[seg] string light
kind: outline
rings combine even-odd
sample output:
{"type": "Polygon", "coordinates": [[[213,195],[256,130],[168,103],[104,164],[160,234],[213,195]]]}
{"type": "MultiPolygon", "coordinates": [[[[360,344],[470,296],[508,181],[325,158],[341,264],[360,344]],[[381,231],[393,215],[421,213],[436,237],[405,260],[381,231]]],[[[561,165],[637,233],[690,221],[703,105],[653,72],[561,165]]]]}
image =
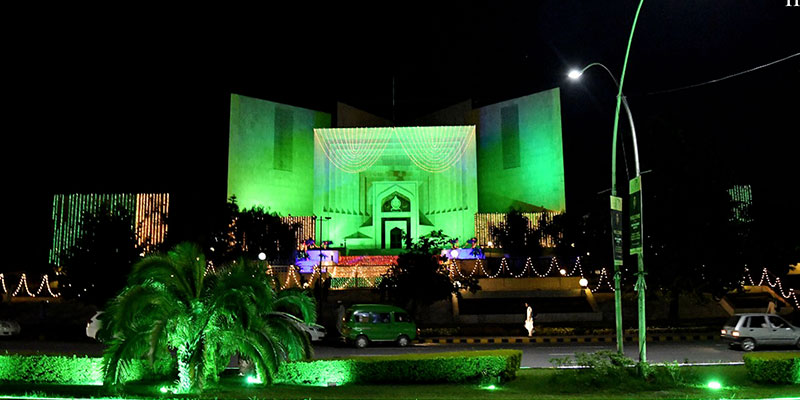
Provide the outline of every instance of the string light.
{"type": "Polygon", "coordinates": [[[48,275],[44,274],[43,277],[39,287],[36,293],[36,295],[40,295],[43,289],[46,287],[49,294],[53,297],[58,297],[61,295],[59,294],[55,294],[51,291],[50,286],[49,279],[48,275]]]}
{"type": "Polygon", "coordinates": [[[606,268],[602,268],[601,270],[600,279],[598,282],[597,286],[593,289],[590,288],[590,291],[593,293],[599,290],[601,287],[604,281],[608,284],[607,285],[612,292],[615,292],[615,288],[611,285],[611,281],[608,277],[606,268]]]}
{"type": "Polygon", "coordinates": [[[21,276],[19,283],[16,289],[12,295],[12,297],[17,296],[20,291],[24,285],[24,287],[26,292],[30,297],[37,297],[32,293],[31,293],[28,287],[27,282],[27,277],[25,273],[24,272],[21,276]]]}
{"type": "Polygon", "coordinates": [[[8,293],[8,291],[6,287],[4,274],[2,273],[0,273],[0,283],[2,284],[2,288],[4,293],[8,293]]]}
{"type": "Polygon", "coordinates": [[[358,173],[364,171],[374,165],[381,156],[392,137],[393,128],[318,128],[314,130],[315,141],[319,144],[322,151],[333,165],[346,173],[358,173]]]}
{"type": "Polygon", "coordinates": [[[395,135],[404,151],[415,165],[426,172],[439,173],[448,169],[460,159],[470,143],[474,143],[475,126],[437,126],[435,127],[401,127],[395,128],[395,135]]]}
{"type": "Polygon", "coordinates": [[[783,288],[780,277],[775,276],[774,282],[770,281],[770,275],[774,275],[765,268],[764,267],[758,284],[755,284],[751,274],[749,273],[749,269],[745,267],[744,270],[744,275],[741,282],[745,284],[745,278],[750,282],[750,286],[763,286],[765,281],[769,287],[773,288],[778,287],[778,291],[785,300],[793,300],[796,308],[800,308],[800,301],[798,301],[795,289],[791,288],[788,290],[788,294],[783,288]]]}
{"type": "Polygon", "coordinates": [[[452,167],[462,156],[471,143],[474,143],[475,126],[464,126],[356,128],[314,128],[315,141],[330,162],[339,169],[347,173],[357,173],[365,171],[376,163],[384,153],[389,143],[394,139],[413,163],[422,170],[432,173],[440,173],[452,167]]]}

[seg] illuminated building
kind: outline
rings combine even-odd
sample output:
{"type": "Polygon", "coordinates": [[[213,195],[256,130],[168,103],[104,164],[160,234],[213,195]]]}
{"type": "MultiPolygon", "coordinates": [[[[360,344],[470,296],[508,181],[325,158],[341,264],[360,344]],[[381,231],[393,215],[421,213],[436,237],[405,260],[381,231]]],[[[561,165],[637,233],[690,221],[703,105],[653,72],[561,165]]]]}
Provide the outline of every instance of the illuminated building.
{"type": "Polygon", "coordinates": [[[393,126],[386,121],[340,103],[334,128],[330,114],[232,94],[231,105],[228,174],[228,196],[235,195],[242,209],[259,206],[283,216],[315,216],[314,237],[320,240],[333,240],[335,246],[350,249],[385,249],[402,247],[406,236],[414,238],[438,230],[464,241],[479,234],[481,245],[486,245],[490,221],[499,221],[495,215],[515,208],[527,213],[565,210],[564,179],[559,90],[557,88],[479,108],[458,105],[421,119],[418,126],[393,126]]]}

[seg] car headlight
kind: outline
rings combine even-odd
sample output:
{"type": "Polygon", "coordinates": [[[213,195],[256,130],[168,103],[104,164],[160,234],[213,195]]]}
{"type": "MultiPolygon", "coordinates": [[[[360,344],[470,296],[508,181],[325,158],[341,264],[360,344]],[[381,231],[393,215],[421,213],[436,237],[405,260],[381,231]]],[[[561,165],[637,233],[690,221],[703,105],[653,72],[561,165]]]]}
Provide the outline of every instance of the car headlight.
{"type": "Polygon", "coordinates": [[[738,331],[732,331],[732,336],[737,337],[741,336],[740,335],[740,332],[738,331]]]}

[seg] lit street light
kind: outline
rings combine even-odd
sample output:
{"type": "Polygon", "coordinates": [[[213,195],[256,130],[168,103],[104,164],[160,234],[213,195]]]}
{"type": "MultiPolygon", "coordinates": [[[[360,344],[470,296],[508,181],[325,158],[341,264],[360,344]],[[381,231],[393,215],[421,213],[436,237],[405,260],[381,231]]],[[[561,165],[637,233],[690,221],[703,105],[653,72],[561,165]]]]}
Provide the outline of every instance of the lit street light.
{"type": "MultiPolygon", "coordinates": [[[[631,180],[630,191],[633,200],[631,209],[631,213],[638,213],[638,218],[632,217],[631,224],[635,224],[634,219],[638,225],[635,230],[632,225],[631,234],[638,233],[638,240],[634,245],[634,240],[631,241],[631,253],[638,254],[637,261],[638,267],[636,289],[639,293],[639,335],[640,361],[646,361],[646,337],[644,285],[643,258],[642,213],[641,188],[641,176],[639,158],[637,137],[632,115],[627,99],[622,93],[619,83],[609,69],[601,63],[592,63],[580,70],[571,70],[567,76],[572,80],[578,80],[586,70],[594,66],[598,66],[605,70],[614,82],[620,94],[621,102],[626,112],[630,126],[634,151],[635,169],[635,178],[631,180]]],[[[619,268],[622,260],[615,259],[615,272],[614,276],[616,327],[618,351],[622,352],[623,338],[621,303],[621,280],[619,268]]],[[[616,153],[614,151],[612,169],[612,203],[617,194],[616,179],[616,153]]],[[[615,247],[619,239],[621,244],[621,238],[614,237],[615,247]]],[[[612,221],[612,235],[615,228],[612,221]]],[[[617,211],[621,211],[621,207],[617,207],[617,211]]],[[[616,139],[613,147],[616,149],[616,139]]]]}
{"type": "Polygon", "coordinates": [[[569,72],[568,77],[574,80],[578,78],[589,68],[593,66],[600,66],[608,72],[618,89],[614,120],[612,144],[612,167],[611,206],[612,230],[614,249],[614,264],[616,335],[618,353],[623,354],[623,340],[621,302],[620,268],[622,264],[621,235],[621,224],[617,219],[621,219],[622,203],[621,198],[617,197],[616,170],[616,155],[620,106],[624,104],[631,128],[635,159],[636,177],[630,181],[631,207],[631,239],[630,254],[637,254],[637,280],[635,288],[638,293],[639,362],[646,362],[645,276],[643,258],[643,244],[641,203],[641,178],[638,153],[638,146],[631,111],[622,90],[633,36],[640,11],[644,0],[640,0],[633,22],[625,54],[621,76],[619,83],[610,70],[600,63],[591,63],[579,71],[575,70],[569,72]]]}

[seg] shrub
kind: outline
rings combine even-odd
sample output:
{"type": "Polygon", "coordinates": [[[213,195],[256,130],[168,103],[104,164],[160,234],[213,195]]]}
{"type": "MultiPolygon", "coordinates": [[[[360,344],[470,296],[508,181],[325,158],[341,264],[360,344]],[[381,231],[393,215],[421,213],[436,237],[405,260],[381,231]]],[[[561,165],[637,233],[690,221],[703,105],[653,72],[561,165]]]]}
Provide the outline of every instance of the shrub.
{"type": "Polygon", "coordinates": [[[750,379],[757,382],[800,384],[800,352],[790,352],[786,353],[770,352],[762,353],[750,353],[743,356],[744,362],[750,379]]]}
{"type": "Polygon", "coordinates": [[[517,350],[495,350],[452,353],[414,354],[395,356],[367,357],[356,357],[348,359],[285,363],[279,369],[276,379],[279,383],[323,385],[333,381],[338,384],[351,383],[432,383],[439,382],[446,383],[495,380],[506,381],[514,379],[521,362],[522,352],[517,350]]]}
{"type": "MultiPolygon", "coordinates": [[[[0,355],[0,381],[12,381],[61,384],[96,385],[102,384],[103,378],[101,358],[95,358],[71,356],[26,355],[0,355]]],[[[140,380],[145,374],[146,361],[130,360],[125,363],[121,376],[123,381],[140,380]]]]}

